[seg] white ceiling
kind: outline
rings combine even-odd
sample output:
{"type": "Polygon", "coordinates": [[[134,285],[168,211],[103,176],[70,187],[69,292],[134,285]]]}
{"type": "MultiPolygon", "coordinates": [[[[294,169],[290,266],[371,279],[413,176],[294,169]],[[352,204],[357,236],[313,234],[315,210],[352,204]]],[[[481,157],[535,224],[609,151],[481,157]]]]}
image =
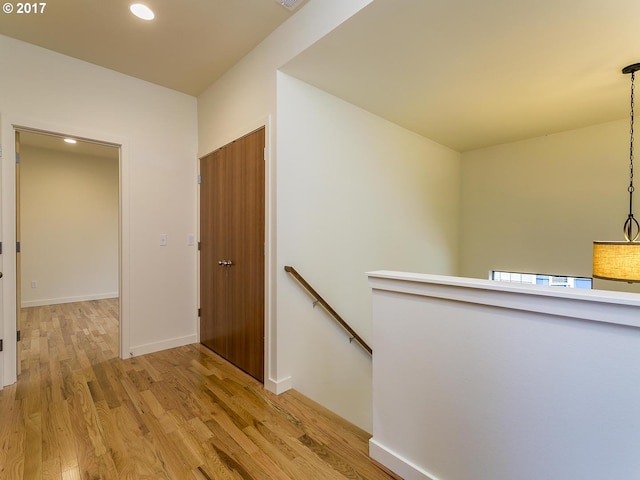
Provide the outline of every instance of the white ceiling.
{"type": "Polygon", "coordinates": [[[284,70],[294,76],[442,144],[461,151],[543,135],[628,117],[630,76],[621,74],[622,67],[640,61],[640,0],[483,0],[376,0],[367,7],[291,62],[284,70]]]}
{"type": "MultiPolygon", "coordinates": [[[[619,73],[624,66],[640,61],[639,0],[539,0],[529,3],[519,0],[376,0],[283,68],[287,73],[460,152],[628,117],[629,102],[629,76],[619,73]]],[[[45,14],[38,16],[0,14],[0,33],[196,96],[292,14],[273,0],[148,0],[158,16],[154,22],[142,22],[129,14],[127,0],[57,0],[47,3],[45,14]]]]}
{"type": "Polygon", "coordinates": [[[291,11],[273,0],[141,0],[155,11],[154,21],[145,21],[133,16],[129,10],[129,5],[139,0],[49,0],[43,12],[36,14],[0,13],[0,33],[30,43],[192,95],[198,95],[258,44],[291,15],[291,11]]]}

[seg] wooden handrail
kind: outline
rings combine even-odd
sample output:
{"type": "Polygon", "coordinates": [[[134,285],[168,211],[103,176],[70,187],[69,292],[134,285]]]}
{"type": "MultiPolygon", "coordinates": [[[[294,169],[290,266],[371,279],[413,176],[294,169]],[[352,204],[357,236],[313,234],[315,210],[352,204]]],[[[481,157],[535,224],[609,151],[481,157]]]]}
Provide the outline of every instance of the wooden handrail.
{"type": "Polygon", "coordinates": [[[350,340],[355,340],[365,350],[372,356],[372,349],[353,329],[316,291],[292,266],[284,266],[285,271],[293,276],[311,295],[336,321],[341,326],[351,335],[350,340]]]}

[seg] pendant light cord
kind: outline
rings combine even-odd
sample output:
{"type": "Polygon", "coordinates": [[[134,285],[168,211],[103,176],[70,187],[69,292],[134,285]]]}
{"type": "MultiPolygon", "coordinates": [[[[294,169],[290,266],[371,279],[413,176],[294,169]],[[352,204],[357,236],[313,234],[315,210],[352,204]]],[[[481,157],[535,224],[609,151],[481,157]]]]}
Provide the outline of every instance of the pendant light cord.
{"type": "Polygon", "coordinates": [[[630,162],[629,166],[630,174],[630,183],[628,188],[629,196],[629,214],[623,228],[625,237],[627,241],[635,241],[640,235],[640,227],[633,214],[633,197],[634,187],[633,183],[634,171],[633,165],[634,153],[634,110],[635,86],[635,69],[629,73],[631,73],[630,117],[630,162]],[[635,226],[636,234],[633,233],[634,227],[635,226]]]}
{"type": "MultiPolygon", "coordinates": [[[[630,118],[630,163],[629,167],[630,171],[630,184],[628,190],[631,196],[634,191],[633,179],[634,175],[633,163],[634,155],[634,114],[635,80],[635,72],[632,72],[631,75],[630,118]]],[[[633,216],[632,211],[631,197],[630,200],[630,216],[633,216]]]]}

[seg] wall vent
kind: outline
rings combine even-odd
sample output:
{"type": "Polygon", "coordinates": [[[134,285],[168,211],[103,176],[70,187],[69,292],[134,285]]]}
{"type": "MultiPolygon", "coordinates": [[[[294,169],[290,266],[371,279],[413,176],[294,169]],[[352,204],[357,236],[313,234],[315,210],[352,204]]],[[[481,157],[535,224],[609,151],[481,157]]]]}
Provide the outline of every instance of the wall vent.
{"type": "Polygon", "coordinates": [[[293,11],[295,9],[301,4],[302,4],[304,0],[274,0],[278,3],[289,10],[293,11]]]}

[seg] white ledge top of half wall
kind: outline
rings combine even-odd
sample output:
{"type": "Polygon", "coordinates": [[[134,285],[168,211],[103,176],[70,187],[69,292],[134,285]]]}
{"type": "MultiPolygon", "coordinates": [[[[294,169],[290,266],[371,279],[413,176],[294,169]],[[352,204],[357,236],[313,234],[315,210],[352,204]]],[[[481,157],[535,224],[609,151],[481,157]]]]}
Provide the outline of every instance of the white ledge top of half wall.
{"type": "Polygon", "coordinates": [[[481,279],[406,272],[380,270],[368,272],[369,284],[373,291],[384,291],[465,302],[509,309],[530,311],[577,319],[640,327],[640,294],[599,290],[571,289],[549,286],[515,284],[481,279]]]}

